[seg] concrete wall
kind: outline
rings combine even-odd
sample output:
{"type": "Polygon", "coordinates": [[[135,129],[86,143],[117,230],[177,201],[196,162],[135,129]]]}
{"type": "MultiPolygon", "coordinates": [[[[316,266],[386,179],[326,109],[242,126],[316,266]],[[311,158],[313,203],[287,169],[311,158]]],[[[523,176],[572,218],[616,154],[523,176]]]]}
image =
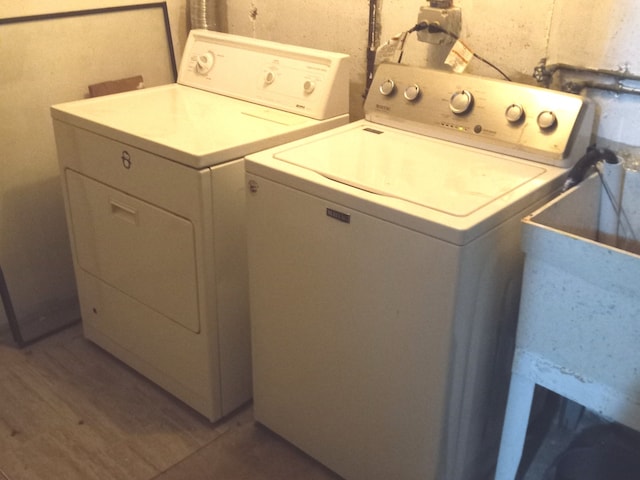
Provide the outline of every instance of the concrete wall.
{"type": "MultiPolygon", "coordinates": [[[[25,105],[38,105],[36,109],[21,108],[20,97],[10,99],[18,105],[7,109],[7,82],[32,81],[31,66],[38,69],[40,50],[19,56],[24,73],[4,64],[0,70],[0,115],[4,129],[0,129],[0,158],[2,173],[0,180],[0,262],[6,274],[19,312],[29,314],[45,311],[73,295],[75,290],[58,176],[57,163],[51,142],[49,124],[43,122],[44,137],[33,134],[33,154],[26,158],[11,158],[6,153],[15,146],[16,137],[10,132],[19,131],[27,139],[32,129],[34,115],[48,117],[47,97],[25,99],[25,105]]],[[[462,38],[471,49],[500,67],[515,80],[533,84],[532,70],[541,58],[547,57],[550,63],[562,62],[580,66],[640,73],[640,59],[636,52],[639,39],[640,10],[634,0],[587,2],[576,0],[495,0],[491,2],[472,0],[454,0],[454,5],[462,9],[462,38]]],[[[353,119],[361,117],[366,78],[370,0],[205,0],[216,18],[215,29],[233,33],[348,53],[353,59],[351,78],[351,109],[353,119]]],[[[602,143],[640,145],[639,95],[620,95],[589,91],[601,108],[598,132],[602,143]]],[[[0,18],[4,18],[148,2],[119,0],[61,0],[56,2],[0,0],[0,18]]],[[[420,7],[428,3],[424,0],[377,0],[378,26],[376,35],[380,42],[415,25],[420,7]]],[[[167,0],[175,51],[179,62],[189,26],[188,0],[167,0]]],[[[442,55],[412,35],[407,42],[404,62],[417,65],[437,64],[442,55]]],[[[498,77],[497,73],[475,59],[467,70],[475,74],[498,77]]],[[[76,46],[82,39],[61,37],[56,46],[76,46]]],[[[42,93],[50,87],[49,72],[44,72],[39,80],[42,93]]],[[[0,50],[15,48],[10,38],[4,35],[0,37],[0,50]]],[[[83,74],[83,67],[68,71],[69,79],[83,74]]],[[[107,59],[115,65],[123,62],[116,56],[107,59]]],[[[0,328],[5,316],[0,311],[0,328]]]]}
{"type": "MultiPolygon", "coordinates": [[[[566,63],[578,66],[612,70],[625,70],[640,75],[640,60],[636,46],[640,38],[640,9],[634,0],[609,0],[587,3],[577,0],[495,0],[490,2],[473,0],[454,0],[454,6],[462,8],[462,39],[473,51],[494,63],[517,81],[534,84],[533,69],[541,58],[548,58],[548,63],[566,63]]],[[[225,0],[225,17],[219,23],[233,33],[346,52],[354,57],[352,77],[352,112],[359,117],[365,74],[369,0],[338,1],[314,0],[303,3],[294,0],[225,0]]],[[[640,120],[636,114],[640,95],[618,95],[589,91],[602,110],[598,133],[602,143],[640,144],[640,120]]],[[[429,4],[424,0],[378,0],[378,33],[381,42],[415,25],[420,7],[429,4]]],[[[419,42],[413,34],[407,41],[404,63],[426,65],[441,57],[432,47],[419,42]]],[[[499,78],[494,71],[477,60],[473,60],[467,72],[499,78]]]]}
{"type": "MultiPolygon", "coordinates": [[[[43,2],[39,0],[23,0],[19,2],[8,0],[0,0],[0,19],[12,18],[82,10],[154,3],[159,3],[153,0],[139,0],[134,1],[128,0],[60,0],[56,2],[43,2]]],[[[181,55],[188,32],[188,0],[166,0],[176,55],[181,55]]],[[[0,46],[2,48],[8,48],[11,44],[11,39],[4,37],[0,46]]]]}
{"type": "MultiPolygon", "coordinates": [[[[171,83],[173,77],[161,9],[154,9],[152,29],[134,23],[125,27],[118,22],[117,27],[128,29],[113,36],[114,20],[106,21],[106,15],[93,15],[53,20],[7,23],[0,26],[0,181],[0,261],[19,320],[32,319],[46,322],[48,318],[75,314],[77,307],[75,285],[49,108],[50,104],[83,98],[88,94],[88,85],[145,72],[145,85],[171,83]],[[134,38],[148,40],[139,48],[132,48],[126,37],[129,31],[134,38]]],[[[65,0],[54,2],[0,0],[0,19],[6,19],[144,3],[119,0],[65,0]]],[[[187,35],[187,8],[184,0],[169,0],[167,4],[175,50],[180,55],[187,35]]],[[[6,328],[5,312],[0,308],[0,328],[6,328]]],[[[142,10],[137,15],[148,15],[142,10]]]]}
{"type": "Polygon", "coordinates": [[[227,0],[226,4],[226,18],[221,19],[221,26],[231,33],[321,49],[346,53],[352,56],[351,87],[352,95],[350,108],[356,119],[360,116],[362,100],[361,96],[364,90],[368,27],[368,0],[316,0],[301,2],[294,0],[227,0]]]}

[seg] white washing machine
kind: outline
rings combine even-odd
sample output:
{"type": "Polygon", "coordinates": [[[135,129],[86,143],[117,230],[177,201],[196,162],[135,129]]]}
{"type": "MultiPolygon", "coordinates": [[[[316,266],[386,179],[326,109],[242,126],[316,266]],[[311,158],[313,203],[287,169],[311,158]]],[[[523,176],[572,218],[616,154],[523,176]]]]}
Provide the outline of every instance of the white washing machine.
{"type": "Polygon", "coordinates": [[[85,336],[131,366],[213,421],[241,405],[252,397],[245,234],[243,155],[347,123],[348,119],[348,56],[219,33],[195,30],[190,33],[176,84],[56,105],[52,112],[85,336]]]}
{"type": "Polygon", "coordinates": [[[580,97],[518,84],[385,63],[378,68],[365,107],[366,119],[247,157],[248,205],[248,243],[254,377],[254,410],[258,420],[348,480],[459,480],[486,479],[496,459],[510,370],[521,279],[520,218],[560,189],[569,167],[587,150],[594,124],[593,108],[580,97]]]}

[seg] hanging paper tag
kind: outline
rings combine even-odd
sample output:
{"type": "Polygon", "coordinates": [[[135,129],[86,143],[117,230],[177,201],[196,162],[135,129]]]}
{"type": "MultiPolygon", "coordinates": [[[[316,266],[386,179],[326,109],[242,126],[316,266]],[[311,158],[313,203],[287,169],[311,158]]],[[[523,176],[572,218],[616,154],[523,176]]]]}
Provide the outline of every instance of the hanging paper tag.
{"type": "Polygon", "coordinates": [[[376,53],[375,62],[377,64],[385,62],[390,62],[397,63],[401,60],[405,42],[407,36],[407,32],[402,32],[395,35],[377,49],[376,53]]]}
{"type": "Polygon", "coordinates": [[[473,58],[473,52],[459,40],[457,40],[445,60],[445,64],[450,65],[455,73],[463,73],[466,69],[468,65],[473,58]]]}

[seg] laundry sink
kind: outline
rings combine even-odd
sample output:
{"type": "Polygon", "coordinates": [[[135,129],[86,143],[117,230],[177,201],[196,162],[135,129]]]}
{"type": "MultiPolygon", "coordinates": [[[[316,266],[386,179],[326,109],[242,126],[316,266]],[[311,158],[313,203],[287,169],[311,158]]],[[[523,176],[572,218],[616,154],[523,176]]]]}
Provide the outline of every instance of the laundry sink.
{"type": "Polygon", "coordinates": [[[523,220],[523,249],[526,255],[517,339],[517,348],[513,370],[558,393],[577,402],[606,417],[639,429],[640,423],[640,255],[598,242],[598,223],[601,188],[600,178],[595,174],[575,188],[558,197],[523,220]]]}

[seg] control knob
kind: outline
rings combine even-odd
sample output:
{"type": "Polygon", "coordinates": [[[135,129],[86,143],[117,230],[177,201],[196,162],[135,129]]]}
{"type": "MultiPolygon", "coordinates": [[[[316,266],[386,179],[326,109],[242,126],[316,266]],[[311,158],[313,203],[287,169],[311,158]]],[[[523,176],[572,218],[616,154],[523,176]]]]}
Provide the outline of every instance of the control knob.
{"type": "Polygon", "coordinates": [[[404,98],[409,101],[411,102],[416,101],[419,97],[421,92],[420,91],[420,87],[416,84],[414,84],[407,87],[404,92],[404,98]]]}
{"type": "Polygon", "coordinates": [[[196,72],[203,75],[208,73],[213,67],[215,60],[213,53],[211,51],[198,55],[196,59],[196,72]]]}
{"type": "Polygon", "coordinates": [[[270,85],[275,82],[276,77],[275,73],[271,70],[267,70],[264,74],[263,77],[263,81],[265,85],[270,85]]]}
{"type": "Polygon", "coordinates": [[[543,111],[538,115],[537,122],[540,129],[545,130],[550,130],[554,128],[557,124],[557,118],[555,114],[551,111],[543,111]]]}
{"type": "Polygon", "coordinates": [[[395,82],[391,79],[387,79],[380,85],[379,90],[382,95],[387,96],[391,95],[395,90],[395,82]]]}
{"type": "Polygon", "coordinates": [[[314,82],[310,80],[306,80],[303,85],[303,89],[306,94],[310,94],[315,90],[316,86],[315,82],[314,82]]]}
{"type": "Polygon", "coordinates": [[[470,111],[473,105],[473,96],[471,92],[467,90],[459,90],[452,95],[450,99],[449,105],[452,112],[457,115],[461,115],[470,111]]]}
{"type": "Polygon", "coordinates": [[[525,118],[525,111],[522,105],[518,104],[513,104],[506,108],[505,115],[508,122],[514,124],[519,122],[525,118]]]}

